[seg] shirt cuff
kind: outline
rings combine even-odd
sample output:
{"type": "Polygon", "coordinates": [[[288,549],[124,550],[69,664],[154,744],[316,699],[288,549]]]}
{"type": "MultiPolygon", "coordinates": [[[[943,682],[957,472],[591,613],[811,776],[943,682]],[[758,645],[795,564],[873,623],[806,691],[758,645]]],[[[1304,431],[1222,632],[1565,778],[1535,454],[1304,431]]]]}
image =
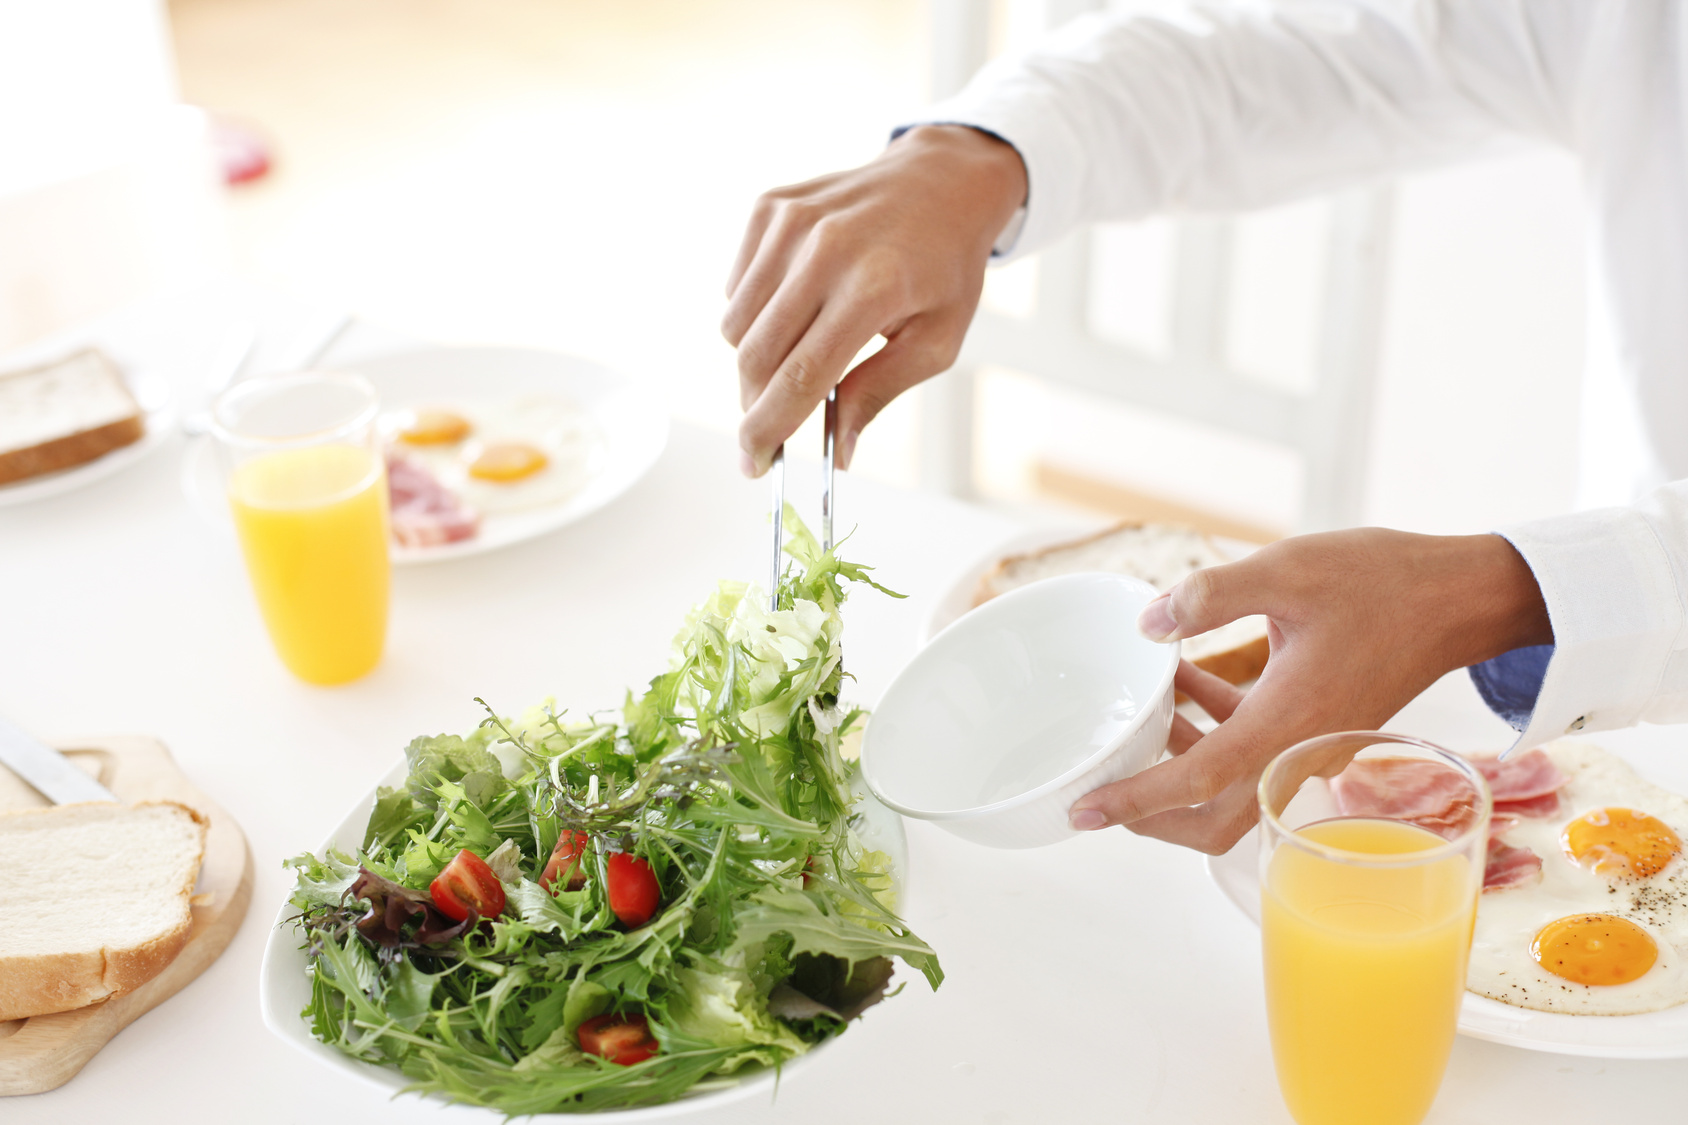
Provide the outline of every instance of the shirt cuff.
{"type": "Polygon", "coordinates": [[[1471,679],[1486,706],[1520,733],[1528,728],[1549,664],[1555,650],[1553,645],[1527,647],[1511,651],[1467,669],[1471,679]]]}
{"type": "Polygon", "coordinates": [[[1498,532],[1522,555],[1541,589],[1554,634],[1554,644],[1546,650],[1518,650],[1470,670],[1485,701],[1503,718],[1524,720],[1516,748],[1538,745],[1571,732],[1621,728],[1638,722],[1657,692],[1684,618],[1668,553],[1649,520],[1637,508],[1613,508],[1586,512],[1514,526],[1498,532]],[[1529,690],[1530,663],[1547,657],[1532,704],[1522,705],[1529,690]]]}

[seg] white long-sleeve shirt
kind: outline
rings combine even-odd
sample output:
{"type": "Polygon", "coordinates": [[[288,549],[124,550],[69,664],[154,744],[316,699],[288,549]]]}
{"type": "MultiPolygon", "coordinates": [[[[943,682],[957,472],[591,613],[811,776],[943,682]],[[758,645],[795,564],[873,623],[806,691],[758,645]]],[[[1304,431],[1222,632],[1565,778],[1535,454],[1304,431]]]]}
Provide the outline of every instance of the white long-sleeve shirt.
{"type": "Polygon", "coordinates": [[[1533,568],[1556,635],[1551,655],[1522,653],[1473,671],[1486,700],[1525,728],[1519,746],[1538,743],[1572,730],[1610,729],[1638,722],[1688,722],[1688,199],[1688,19],[1679,0],[1293,0],[1220,4],[1191,0],[1151,12],[1081,17],[1026,53],[987,66],[963,92],[910,123],[963,123],[996,134],[1019,150],[1030,178],[1027,205],[998,248],[1009,257],[1034,251],[1081,224],[1175,210],[1233,210],[1263,206],[1385,175],[1453,162],[1522,141],[1546,142],[1574,152],[1583,170],[1593,271],[1590,369],[1584,381],[1581,503],[1625,504],[1653,488],[1646,501],[1500,529],[1533,568]],[[1590,434],[1628,434],[1594,445],[1590,434]]]}

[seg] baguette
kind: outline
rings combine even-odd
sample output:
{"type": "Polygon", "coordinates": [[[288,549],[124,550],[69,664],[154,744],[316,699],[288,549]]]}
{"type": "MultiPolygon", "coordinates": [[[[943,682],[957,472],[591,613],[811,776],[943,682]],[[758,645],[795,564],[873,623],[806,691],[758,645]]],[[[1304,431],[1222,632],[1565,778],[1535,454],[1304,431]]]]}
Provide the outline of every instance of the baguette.
{"type": "Polygon", "coordinates": [[[190,900],[204,850],[207,821],[198,812],[174,802],[162,801],[129,806],[109,803],[81,803],[15,811],[0,816],[0,899],[9,905],[0,925],[0,1022],[79,1008],[137,988],[158,975],[187,944],[192,924],[190,900]]]}
{"type": "MultiPolygon", "coordinates": [[[[1207,535],[1178,525],[1126,522],[1090,535],[1037,550],[1004,557],[980,577],[974,591],[974,607],[1016,587],[1061,574],[1101,571],[1137,577],[1163,592],[1198,570],[1234,560],[1207,535]]],[[[1183,641],[1183,658],[1235,685],[1257,678],[1266,665],[1269,651],[1265,617],[1248,617],[1183,641]]]]}
{"type": "Polygon", "coordinates": [[[143,413],[116,367],[101,353],[91,348],[48,365],[0,375],[0,485],[82,465],[141,439],[145,432],[143,413]]]}

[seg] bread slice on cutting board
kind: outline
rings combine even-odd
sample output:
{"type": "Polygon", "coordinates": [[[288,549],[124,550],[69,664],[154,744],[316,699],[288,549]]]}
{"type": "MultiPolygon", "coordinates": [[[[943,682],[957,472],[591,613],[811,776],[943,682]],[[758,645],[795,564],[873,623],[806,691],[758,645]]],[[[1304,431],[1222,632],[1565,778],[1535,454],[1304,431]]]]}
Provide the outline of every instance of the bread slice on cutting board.
{"type": "MultiPolygon", "coordinates": [[[[1057,575],[1098,571],[1123,574],[1141,579],[1163,592],[1197,570],[1234,560],[1208,536],[1189,528],[1170,524],[1124,523],[1091,535],[1029,552],[1006,556],[979,578],[972,605],[976,606],[1019,586],[1057,575]]],[[[1183,641],[1183,658],[1235,685],[1257,678],[1266,665],[1269,649],[1265,617],[1248,617],[1183,641]]]]}
{"type": "Polygon", "coordinates": [[[0,1021],[71,1010],[135,989],[161,972],[185,946],[191,929],[190,900],[204,850],[208,822],[199,813],[173,801],[137,804],[77,803],[0,814],[0,901],[6,904],[0,920],[0,1021]]]}
{"type": "Polygon", "coordinates": [[[100,352],[90,349],[41,367],[0,374],[0,485],[81,465],[143,438],[145,430],[143,413],[115,365],[100,352]]]}

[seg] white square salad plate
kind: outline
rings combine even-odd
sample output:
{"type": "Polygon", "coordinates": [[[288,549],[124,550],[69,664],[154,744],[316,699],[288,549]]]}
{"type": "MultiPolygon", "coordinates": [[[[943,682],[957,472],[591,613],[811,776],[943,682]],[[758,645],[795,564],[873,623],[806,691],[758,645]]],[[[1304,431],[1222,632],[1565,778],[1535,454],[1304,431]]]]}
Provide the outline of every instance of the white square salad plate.
{"type": "MultiPolygon", "coordinates": [[[[411,1084],[399,1069],[359,1061],[316,1039],[301,1014],[310,1002],[311,986],[299,933],[291,921],[298,911],[284,900],[268,934],[260,970],[259,989],[262,1021],[275,1035],[325,1065],[398,1095],[411,1084]]],[[[688,1096],[669,1103],[624,1110],[536,1115],[550,1121],[581,1120],[627,1122],[667,1119],[713,1109],[758,1096],[773,1100],[779,1084],[810,1068],[836,1039],[829,1039],[778,1069],[746,1067],[740,1074],[699,1083],[688,1096]]],[[[906,904],[907,842],[900,817],[880,803],[857,782],[856,790],[861,797],[859,834],[865,846],[885,852],[892,860],[893,884],[900,903],[906,904]]],[[[319,856],[332,846],[348,854],[357,854],[379,788],[403,785],[408,774],[408,764],[403,758],[357,803],[318,850],[319,856]]],[[[497,1109],[464,1105],[457,1108],[502,1121],[506,1116],[497,1109]]],[[[856,1022],[844,1034],[863,1034],[863,1026],[856,1022]]]]}

